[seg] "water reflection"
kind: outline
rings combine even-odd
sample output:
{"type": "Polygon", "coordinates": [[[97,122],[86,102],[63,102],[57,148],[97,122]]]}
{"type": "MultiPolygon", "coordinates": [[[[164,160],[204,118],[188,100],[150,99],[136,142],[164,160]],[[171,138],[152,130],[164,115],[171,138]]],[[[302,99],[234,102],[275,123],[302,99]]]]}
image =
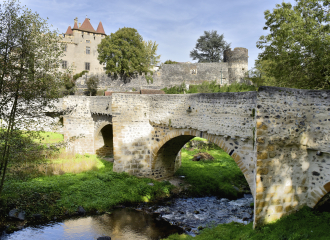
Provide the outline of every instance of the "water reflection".
{"type": "Polygon", "coordinates": [[[110,236],[114,240],[125,240],[129,239],[142,240],[154,240],[164,238],[174,233],[182,233],[183,231],[179,228],[175,226],[171,226],[168,222],[162,220],[158,221],[155,216],[129,209],[115,209],[111,215],[106,214],[98,216],[83,217],[75,219],[66,220],[62,222],[58,223],[49,224],[37,227],[29,227],[22,230],[6,236],[2,239],[9,240],[19,239],[22,240],[32,240],[47,240],[68,239],[72,240],[81,239],[96,239],[101,236],[110,236]]]}

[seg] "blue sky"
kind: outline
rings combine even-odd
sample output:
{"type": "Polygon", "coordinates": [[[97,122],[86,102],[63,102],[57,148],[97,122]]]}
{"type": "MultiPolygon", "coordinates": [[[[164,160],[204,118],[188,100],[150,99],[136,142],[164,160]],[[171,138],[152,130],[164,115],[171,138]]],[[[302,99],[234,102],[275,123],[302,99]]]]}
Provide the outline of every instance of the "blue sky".
{"type": "Polygon", "coordinates": [[[269,33],[263,29],[265,23],[264,14],[265,9],[272,10],[277,3],[281,3],[282,0],[191,0],[138,0],[140,1],[126,0],[116,1],[110,0],[21,0],[22,5],[25,5],[33,11],[38,13],[44,19],[48,18],[48,22],[61,33],[64,33],[69,25],[73,28],[74,18],[78,16],[78,22],[82,23],[86,17],[90,18],[93,26],[96,29],[100,20],[102,21],[106,34],[112,33],[123,27],[131,27],[136,29],[145,40],[151,40],[155,41],[159,44],[158,52],[161,56],[161,61],[163,62],[169,59],[176,61],[183,62],[189,61],[194,62],[190,57],[190,52],[195,46],[197,40],[205,31],[216,30],[219,34],[223,33],[226,41],[230,43],[232,48],[239,47],[246,47],[249,51],[249,69],[253,67],[256,59],[261,50],[257,49],[256,44],[260,36],[269,33]]]}

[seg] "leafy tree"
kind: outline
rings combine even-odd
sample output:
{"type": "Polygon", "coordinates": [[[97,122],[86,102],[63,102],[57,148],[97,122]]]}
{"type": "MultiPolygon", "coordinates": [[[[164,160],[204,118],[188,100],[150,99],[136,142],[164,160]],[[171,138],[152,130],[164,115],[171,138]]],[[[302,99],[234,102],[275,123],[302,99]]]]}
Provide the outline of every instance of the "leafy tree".
{"type": "Polygon", "coordinates": [[[269,66],[271,61],[269,60],[256,60],[255,65],[255,67],[247,72],[245,78],[247,80],[249,80],[258,87],[263,85],[270,86],[276,86],[275,78],[270,75],[269,72],[269,66]]]}
{"type": "Polygon", "coordinates": [[[50,31],[46,21],[40,18],[37,13],[33,13],[25,7],[21,7],[16,0],[10,0],[4,2],[0,7],[0,107],[0,117],[1,121],[0,138],[0,198],[4,182],[7,168],[10,161],[18,161],[24,159],[24,153],[17,158],[17,152],[22,152],[31,150],[30,145],[24,144],[29,142],[24,140],[19,136],[30,137],[35,137],[36,131],[23,131],[19,129],[30,130],[35,130],[37,124],[43,122],[37,117],[42,116],[42,112],[45,107],[52,107],[54,102],[53,99],[59,97],[61,82],[60,73],[58,69],[61,60],[62,50],[59,41],[58,33],[55,31],[50,31]]]}
{"type": "Polygon", "coordinates": [[[149,68],[150,64],[150,58],[146,57],[146,50],[142,40],[143,40],[141,36],[136,29],[132,28],[127,28],[125,27],[120,29],[116,32],[110,35],[105,37],[98,46],[98,59],[100,62],[100,64],[106,64],[106,73],[113,73],[118,74],[122,77],[126,78],[131,76],[137,72],[139,73],[146,72],[150,72],[149,68]]]}
{"type": "Polygon", "coordinates": [[[87,88],[89,92],[90,96],[95,96],[97,92],[97,88],[99,80],[97,77],[98,76],[92,76],[88,78],[86,82],[87,88]]]}
{"type": "Polygon", "coordinates": [[[330,87],[330,27],[329,22],[330,18],[329,9],[330,0],[295,0],[297,5],[292,5],[288,3],[277,4],[272,13],[268,10],[264,12],[266,21],[264,30],[269,30],[270,34],[261,36],[256,46],[264,51],[258,57],[259,61],[268,61],[267,75],[274,77],[277,86],[311,89],[326,89],[330,87]]]}
{"type": "Polygon", "coordinates": [[[190,57],[194,59],[193,60],[197,59],[199,63],[206,62],[222,62],[223,58],[223,51],[229,48],[230,46],[230,42],[229,44],[224,40],[224,36],[223,34],[219,35],[217,31],[211,30],[213,31],[204,31],[204,35],[200,37],[197,41],[195,48],[190,52],[190,57]]]}
{"type": "Polygon", "coordinates": [[[178,62],[170,60],[167,60],[163,63],[166,64],[178,64],[178,62]]]}
{"type": "Polygon", "coordinates": [[[76,88],[75,81],[71,75],[69,74],[64,74],[62,77],[62,78],[64,85],[65,91],[64,89],[63,93],[65,96],[68,95],[74,95],[75,91],[75,86],[76,88]]]}
{"type": "Polygon", "coordinates": [[[156,52],[158,48],[158,43],[157,45],[155,40],[154,42],[150,40],[148,41],[143,41],[143,43],[145,48],[146,56],[147,60],[148,68],[149,69],[154,66],[157,66],[159,62],[161,55],[157,55],[156,52]]]}

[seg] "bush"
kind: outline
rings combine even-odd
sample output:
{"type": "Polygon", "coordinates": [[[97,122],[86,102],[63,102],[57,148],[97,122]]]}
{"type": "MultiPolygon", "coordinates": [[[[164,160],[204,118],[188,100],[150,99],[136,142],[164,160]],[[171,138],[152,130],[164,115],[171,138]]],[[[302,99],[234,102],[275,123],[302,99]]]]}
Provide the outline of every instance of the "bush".
{"type": "Polygon", "coordinates": [[[87,88],[89,92],[90,97],[91,96],[95,96],[97,92],[97,87],[99,80],[97,77],[98,76],[92,76],[88,78],[86,82],[87,88]]]}
{"type": "Polygon", "coordinates": [[[189,90],[186,90],[185,85],[183,82],[180,86],[174,86],[170,88],[165,87],[167,88],[161,89],[167,94],[183,94],[184,92],[189,93],[207,93],[228,92],[240,92],[253,91],[257,91],[257,87],[253,85],[249,85],[245,83],[234,83],[230,85],[226,85],[222,86],[216,84],[216,81],[209,82],[205,80],[202,84],[198,85],[191,85],[189,86],[189,90]]]}
{"type": "Polygon", "coordinates": [[[88,73],[88,71],[86,70],[83,71],[74,75],[73,78],[74,81],[81,77],[86,73],[88,73]]]}

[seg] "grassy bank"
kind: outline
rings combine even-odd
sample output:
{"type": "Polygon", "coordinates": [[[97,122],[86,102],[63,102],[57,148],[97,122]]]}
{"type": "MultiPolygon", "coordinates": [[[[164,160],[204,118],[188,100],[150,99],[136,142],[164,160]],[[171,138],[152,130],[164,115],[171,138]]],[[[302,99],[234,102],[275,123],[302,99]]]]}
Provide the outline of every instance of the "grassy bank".
{"type": "Polygon", "coordinates": [[[200,235],[193,237],[185,234],[181,235],[175,234],[165,239],[168,240],[244,240],[299,240],[306,239],[325,240],[329,239],[330,213],[320,213],[312,210],[307,207],[305,207],[296,213],[283,218],[274,223],[266,225],[264,227],[254,230],[252,228],[252,223],[245,225],[237,223],[224,224],[202,230],[200,235]]]}
{"type": "MultiPolygon", "coordinates": [[[[101,212],[108,211],[113,207],[117,205],[139,202],[147,202],[170,195],[170,192],[173,186],[167,182],[160,182],[145,178],[139,178],[123,173],[116,173],[112,171],[113,163],[104,160],[94,155],[84,154],[86,155],[71,155],[63,151],[56,153],[43,155],[38,153],[30,154],[36,158],[30,158],[26,161],[17,163],[11,162],[0,201],[0,227],[8,224],[7,217],[10,210],[16,208],[25,211],[27,220],[33,220],[36,214],[41,214],[41,220],[51,219],[55,216],[58,218],[69,216],[77,211],[78,206],[82,206],[86,211],[92,213],[97,211],[101,212]]],[[[38,144],[45,145],[63,140],[62,134],[44,133],[44,139],[38,144]]]]}
{"type": "Polygon", "coordinates": [[[192,186],[188,189],[190,195],[197,196],[203,196],[210,195],[231,198],[229,199],[236,198],[240,192],[248,192],[249,188],[248,184],[243,174],[230,155],[214,144],[206,142],[206,139],[198,138],[194,138],[193,141],[199,147],[194,147],[188,143],[185,148],[182,149],[181,153],[182,161],[182,165],[175,175],[180,176],[185,176],[185,181],[192,186]],[[213,156],[215,160],[210,160],[192,161],[193,156],[200,152],[206,152],[213,156]]]}

